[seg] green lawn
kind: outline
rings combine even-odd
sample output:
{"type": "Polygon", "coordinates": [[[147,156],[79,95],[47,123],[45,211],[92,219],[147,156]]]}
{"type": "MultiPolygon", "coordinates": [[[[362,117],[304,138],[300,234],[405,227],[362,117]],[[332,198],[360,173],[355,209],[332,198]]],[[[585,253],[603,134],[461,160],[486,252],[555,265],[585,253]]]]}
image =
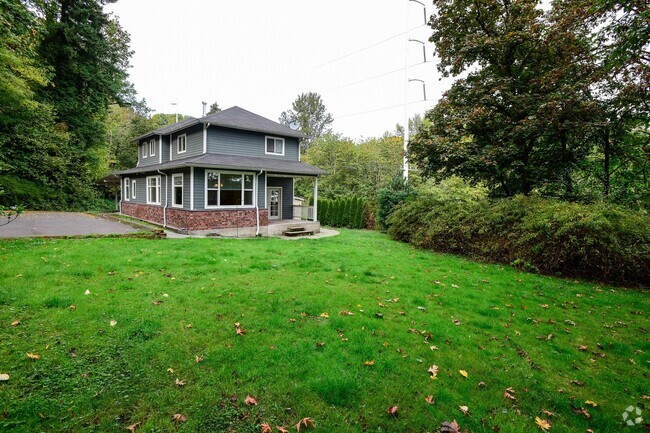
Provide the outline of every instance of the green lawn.
{"type": "Polygon", "coordinates": [[[627,406],[648,405],[650,362],[649,293],[522,273],[511,268],[418,251],[373,232],[345,231],[340,236],[317,240],[250,239],[246,240],[198,239],[170,240],[126,239],[25,240],[0,242],[0,373],[11,375],[9,380],[0,382],[0,431],[27,432],[121,431],[138,422],[135,431],[260,432],[264,422],[294,431],[300,418],[313,417],[316,431],[421,432],[437,430],[444,421],[456,420],[464,430],[510,432],[539,431],[535,417],[552,422],[551,432],[618,432],[637,429],[623,426],[622,414],[627,406]],[[257,398],[257,407],[244,404],[247,395],[257,398]],[[433,364],[439,368],[436,380],[427,372],[433,364]],[[398,405],[397,417],[387,414],[388,406],[398,405]],[[172,421],[173,414],[184,414],[185,422],[172,421]],[[436,400],[432,405],[424,400],[429,394],[436,400]]]}

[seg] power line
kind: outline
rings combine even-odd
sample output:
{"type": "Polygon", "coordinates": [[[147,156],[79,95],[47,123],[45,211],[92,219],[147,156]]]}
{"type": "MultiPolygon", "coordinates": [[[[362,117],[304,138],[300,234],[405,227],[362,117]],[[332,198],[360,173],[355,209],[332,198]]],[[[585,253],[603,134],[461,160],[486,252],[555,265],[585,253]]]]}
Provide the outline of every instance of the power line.
{"type": "MultiPolygon", "coordinates": [[[[363,79],[345,84],[335,87],[324,90],[324,92],[334,91],[337,90],[366,82],[372,80],[386,76],[398,72],[403,71],[406,67],[402,67],[397,69],[383,73],[363,79]]],[[[412,65],[409,65],[409,67],[413,67],[427,63],[434,63],[431,61],[423,62],[412,65]]]]}
{"type": "MultiPolygon", "coordinates": [[[[347,114],[339,116],[335,116],[334,119],[340,119],[342,118],[355,116],[374,112],[387,110],[390,109],[399,107],[403,107],[405,105],[402,103],[394,105],[379,108],[360,112],[347,114]]],[[[412,103],[431,102],[431,100],[417,100],[419,101],[410,102],[412,103]]]]}
{"type": "MultiPolygon", "coordinates": [[[[357,50],[336,58],[322,64],[316,66],[316,68],[320,68],[343,59],[359,53],[382,44],[391,40],[397,38],[406,34],[406,32],[402,32],[392,36],[388,38],[359,49],[357,50]]],[[[421,25],[409,30],[412,31],[424,26],[425,25],[421,25]]]]}

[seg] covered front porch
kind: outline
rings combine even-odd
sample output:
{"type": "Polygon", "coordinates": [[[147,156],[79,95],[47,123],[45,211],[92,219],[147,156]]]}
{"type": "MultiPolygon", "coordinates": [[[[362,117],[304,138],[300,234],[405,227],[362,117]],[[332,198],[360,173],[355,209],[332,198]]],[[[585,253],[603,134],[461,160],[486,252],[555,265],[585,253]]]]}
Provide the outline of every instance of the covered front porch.
{"type": "Polygon", "coordinates": [[[296,179],[306,178],[302,176],[291,176],[269,173],[265,179],[265,206],[268,211],[268,220],[270,225],[273,222],[289,221],[300,222],[318,222],[318,177],[308,178],[313,179],[313,204],[309,206],[309,202],[296,196],[296,179]]]}

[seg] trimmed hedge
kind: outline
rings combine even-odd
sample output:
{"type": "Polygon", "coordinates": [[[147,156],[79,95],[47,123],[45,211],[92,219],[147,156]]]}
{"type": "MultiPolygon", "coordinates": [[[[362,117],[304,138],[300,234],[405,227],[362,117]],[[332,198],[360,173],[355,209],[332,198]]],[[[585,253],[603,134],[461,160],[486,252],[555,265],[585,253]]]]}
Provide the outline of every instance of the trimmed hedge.
{"type": "Polygon", "coordinates": [[[320,199],[318,203],[318,219],[323,225],[335,227],[344,227],[358,229],[366,228],[366,202],[362,199],[358,197],[344,197],[335,199],[320,199]]]}
{"type": "Polygon", "coordinates": [[[429,196],[419,196],[397,208],[389,218],[390,235],[395,239],[411,243],[419,247],[441,252],[463,255],[476,259],[508,264],[543,273],[583,278],[618,284],[635,284],[650,287],[650,217],[641,213],[608,204],[585,205],[523,196],[498,200],[480,200],[468,202],[445,201],[429,196]]]}

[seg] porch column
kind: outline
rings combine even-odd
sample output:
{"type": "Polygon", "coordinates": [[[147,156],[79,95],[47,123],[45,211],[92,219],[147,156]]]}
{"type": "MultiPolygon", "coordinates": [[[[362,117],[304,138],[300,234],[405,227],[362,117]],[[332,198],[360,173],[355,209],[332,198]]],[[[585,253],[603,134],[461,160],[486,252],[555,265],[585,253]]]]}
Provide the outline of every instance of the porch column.
{"type": "Polygon", "coordinates": [[[318,221],[317,216],[317,211],[318,191],[318,177],[315,177],[314,190],[314,196],[313,215],[313,221],[318,221]]]}

